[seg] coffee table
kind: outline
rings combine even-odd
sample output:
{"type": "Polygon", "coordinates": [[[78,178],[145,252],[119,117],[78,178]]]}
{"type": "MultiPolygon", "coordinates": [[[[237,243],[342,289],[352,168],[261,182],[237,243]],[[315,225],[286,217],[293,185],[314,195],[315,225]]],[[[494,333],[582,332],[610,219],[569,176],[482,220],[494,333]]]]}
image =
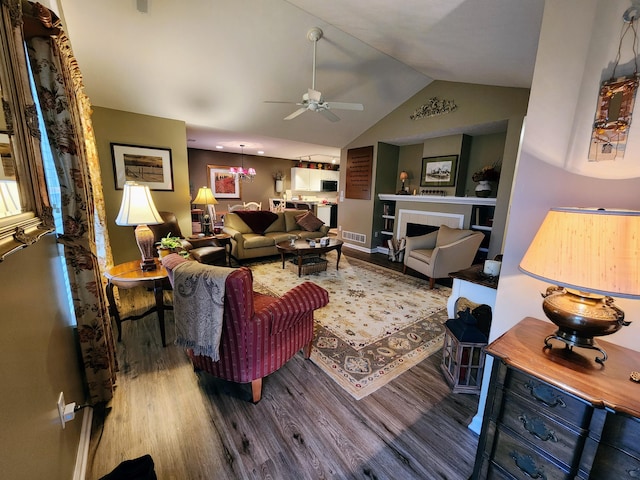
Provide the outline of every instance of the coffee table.
{"type": "Polygon", "coordinates": [[[281,255],[282,261],[282,268],[285,269],[285,258],[286,254],[292,254],[297,256],[298,272],[298,276],[301,276],[304,255],[314,255],[318,256],[323,253],[333,250],[337,250],[337,255],[336,270],[338,270],[343,241],[338,239],[330,238],[329,243],[324,246],[320,246],[319,240],[315,240],[315,246],[311,246],[307,240],[301,239],[296,240],[292,245],[290,241],[284,241],[277,244],[277,248],[281,255]]]}

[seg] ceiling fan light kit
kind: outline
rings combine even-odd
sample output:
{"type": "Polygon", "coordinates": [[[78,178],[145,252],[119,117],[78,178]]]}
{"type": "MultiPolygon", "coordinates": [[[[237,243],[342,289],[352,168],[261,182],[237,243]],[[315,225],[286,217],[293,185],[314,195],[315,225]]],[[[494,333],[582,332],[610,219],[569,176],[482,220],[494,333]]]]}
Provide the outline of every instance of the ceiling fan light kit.
{"type": "Polygon", "coordinates": [[[323,31],[318,27],[313,27],[307,33],[307,39],[314,43],[313,55],[312,78],[312,86],[303,94],[301,102],[266,101],[265,103],[282,103],[299,105],[297,106],[301,107],[283,119],[286,120],[291,120],[299,116],[307,111],[316,112],[321,114],[330,121],[335,122],[341,119],[329,110],[334,109],[338,109],[360,111],[364,111],[364,106],[359,103],[333,102],[324,99],[321,92],[315,89],[316,65],[316,53],[317,43],[323,36],[323,31]]]}

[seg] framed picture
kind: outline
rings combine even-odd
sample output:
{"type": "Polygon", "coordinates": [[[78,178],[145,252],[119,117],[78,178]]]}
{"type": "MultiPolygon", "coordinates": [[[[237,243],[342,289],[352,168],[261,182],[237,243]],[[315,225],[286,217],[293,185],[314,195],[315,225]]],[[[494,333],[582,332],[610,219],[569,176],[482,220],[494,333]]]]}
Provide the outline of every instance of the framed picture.
{"type": "Polygon", "coordinates": [[[446,156],[427,157],[422,159],[422,172],[420,180],[420,186],[455,186],[457,165],[458,161],[458,155],[450,155],[446,156]]]}
{"type": "Polygon", "coordinates": [[[116,190],[123,189],[126,181],[134,181],[142,185],[146,185],[152,190],[161,190],[174,191],[173,179],[171,149],[137,146],[111,143],[116,190]]]}
{"type": "Polygon", "coordinates": [[[218,199],[222,198],[237,199],[241,198],[241,185],[238,176],[229,172],[230,167],[224,166],[207,165],[209,184],[215,198],[218,199]]]}

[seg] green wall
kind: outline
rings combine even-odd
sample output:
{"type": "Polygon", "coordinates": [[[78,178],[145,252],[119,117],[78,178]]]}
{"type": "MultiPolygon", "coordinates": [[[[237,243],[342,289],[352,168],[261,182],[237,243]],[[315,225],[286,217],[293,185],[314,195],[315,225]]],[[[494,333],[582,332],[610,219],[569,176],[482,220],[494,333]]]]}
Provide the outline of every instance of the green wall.
{"type": "MultiPolygon", "coordinates": [[[[422,145],[422,156],[448,155],[458,153],[463,145],[462,141],[463,135],[479,135],[481,131],[502,131],[505,146],[502,153],[503,175],[498,190],[496,217],[500,214],[505,218],[495,218],[490,255],[495,255],[501,247],[513,173],[523,118],[526,113],[529,94],[529,89],[498,87],[451,82],[435,81],[341,150],[341,162],[346,162],[347,149],[374,145],[374,184],[379,173],[389,174],[388,169],[379,167],[379,143],[402,145],[422,145]],[[458,107],[454,112],[442,115],[415,120],[410,120],[410,114],[433,97],[454,101],[458,107]]],[[[368,242],[362,248],[371,249],[377,245],[377,236],[374,228],[375,202],[373,198],[369,200],[344,199],[340,204],[338,224],[345,229],[367,235],[368,242]]],[[[395,193],[399,188],[399,171],[405,167],[411,169],[414,176],[410,177],[411,191],[419,186],[419,171],[418,147],[402,147],[399,153],[402,163],[398,160],[394,189],[374,192],[376,198],[378,193],[395,193]]],[[[497,139],[488,139],[480,149],[495,153],[497,139]]],[[[474,161],[484,161],[484,155],[478,154],[474,161]]],[[[465,190],[470,189],[465,178],[465,190]]],[[[393,161],[385,156],[384,162],[393,161]]],[[[344,185],[344,180],[342,172],[341,179],[344,185]]],[[[470,159],[475,156],[469,153],[470,159]]]]}

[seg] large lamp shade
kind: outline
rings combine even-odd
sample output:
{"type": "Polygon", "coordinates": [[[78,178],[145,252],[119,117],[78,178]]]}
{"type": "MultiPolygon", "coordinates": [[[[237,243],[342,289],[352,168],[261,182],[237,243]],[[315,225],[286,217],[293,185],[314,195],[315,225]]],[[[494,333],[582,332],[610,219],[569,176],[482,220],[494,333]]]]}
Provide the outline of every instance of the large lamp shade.
{"type": "Polygon", "coordinates": [[[615,306],[612,297],[640,298],[640,211],[587,208],[551,208],[519,265],[520,270],[532,277],[558,285],[548,289],[543,304],[544,313],[560,328],[544,342],[550,348],[549,339],[561,340],[570,348],[575,346],[596,349],[602,353],[604,357],[595,359],[602,363],[607,358],[605,352],[593,342],[593,337],[614,333],[630,322],[624,321],[624,312],[615,306]]]}
{"type": "Polygon", "coordinates": [[[156,266],[153,253],[154,243],[154,236],[152,231],[148,228],[147,224],[161,224],[163,221],[155,206],[147,185],[140,185],[134,182],[126,182],[124,186],[123,196],[120,210],[115,221],[117,225],[124,226],[136,226],[135,233],[136,240],[142,256],[141,268],[146,271],[150,270],[154,270],[156,266]]]}

